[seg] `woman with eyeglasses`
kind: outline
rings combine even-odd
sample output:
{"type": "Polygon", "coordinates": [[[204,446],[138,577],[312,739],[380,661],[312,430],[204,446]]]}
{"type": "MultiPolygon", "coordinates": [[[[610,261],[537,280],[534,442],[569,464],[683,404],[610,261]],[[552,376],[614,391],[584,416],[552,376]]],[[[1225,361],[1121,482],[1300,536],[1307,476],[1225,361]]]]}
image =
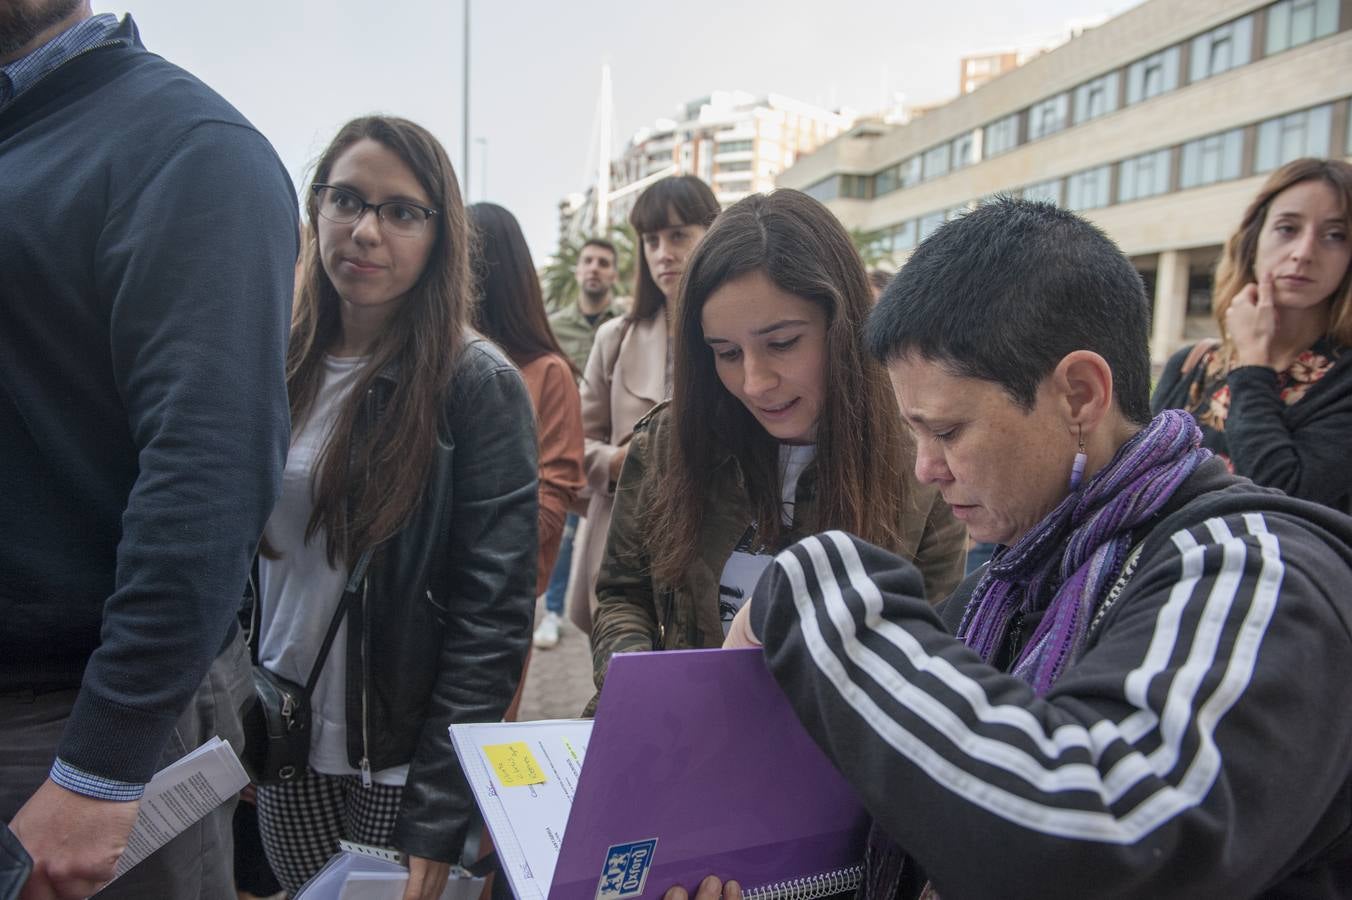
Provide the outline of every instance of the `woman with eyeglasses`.
{"type": "Polygon", "coordinates": [[[313,694],[309,769],[293,781],[258,788],[259,823],[268,860],[288,893],[294,893],[337,852],[339,839],[398,849],[410,863],[405,900],[439,897],[470,825],[473,803],[448,736],[450,723],[499,720],[514,695],[530,634],[536,576],[537,490],[534,414],[521,376],[499,349],[470,331],[471,287],[468,226],[454,171],[443,148],[424,128],[402,119],[370,116],[345,124],[321,157],[305,201],[312,230],[306,243],[287,362],[293,432],[281,498],[266,527],[260,558],[258,664],[293,682],[305,684],[333,622],[339,622],[313,694]]]}

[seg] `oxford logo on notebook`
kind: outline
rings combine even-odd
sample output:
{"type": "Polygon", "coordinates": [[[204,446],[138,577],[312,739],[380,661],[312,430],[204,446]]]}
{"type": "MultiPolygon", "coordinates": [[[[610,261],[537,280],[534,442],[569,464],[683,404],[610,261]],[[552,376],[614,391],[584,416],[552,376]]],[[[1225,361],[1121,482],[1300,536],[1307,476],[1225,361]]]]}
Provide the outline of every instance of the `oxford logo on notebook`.
{"type": "Polygon", "coordinates": [[[616,900],[641,896],[652,863],[657,838],[642,841],[613,845],[608,849],[595,900],[616,900]]]}

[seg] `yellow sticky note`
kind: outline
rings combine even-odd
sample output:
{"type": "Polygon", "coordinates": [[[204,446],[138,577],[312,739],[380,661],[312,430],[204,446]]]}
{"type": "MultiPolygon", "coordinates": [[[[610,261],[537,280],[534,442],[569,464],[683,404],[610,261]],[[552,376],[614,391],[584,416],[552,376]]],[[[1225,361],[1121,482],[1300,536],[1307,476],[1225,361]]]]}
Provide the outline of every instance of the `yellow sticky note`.
{"type": "Polygon", "coordinates": [[[484,746],[483,750],[503,786],[510,787],[540,784],[546,781],[542,768],[532,754],[526,742],[514,742],[510,743],[484,746]]]}

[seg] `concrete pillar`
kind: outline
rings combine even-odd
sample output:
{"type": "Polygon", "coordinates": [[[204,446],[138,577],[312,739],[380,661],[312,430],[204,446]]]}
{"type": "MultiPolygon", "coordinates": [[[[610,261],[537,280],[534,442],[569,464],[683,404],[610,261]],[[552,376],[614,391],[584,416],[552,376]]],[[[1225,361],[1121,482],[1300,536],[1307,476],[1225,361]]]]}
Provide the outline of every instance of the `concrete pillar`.
{"type": "Polygon", "coordinates": [[[1189,259],[1186,251],[1165,251],[1159,254],[1157,272],[1152,325],[1151,348],[1152,363],[1158,367],[1183,343],[1189,284],[1189,259]]]}

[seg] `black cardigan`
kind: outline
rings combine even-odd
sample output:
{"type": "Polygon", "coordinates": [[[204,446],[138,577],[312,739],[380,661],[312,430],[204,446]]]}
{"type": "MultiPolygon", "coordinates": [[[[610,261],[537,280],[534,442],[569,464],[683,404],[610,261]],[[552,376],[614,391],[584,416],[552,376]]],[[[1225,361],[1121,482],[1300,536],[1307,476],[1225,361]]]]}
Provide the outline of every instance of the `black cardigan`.
{"type": "MultiPolygon", "coordinates": [[[[1352,508],[1352,352],[1322,341],[1314,349],[1334,358],[1334,364],[1295,404],[1287,405],[1281,397],[1278,373],[1264,366],[1243,366],[1232,369],[1227,378],[1231,398],[1223,432],[1202,424],[1204,446],[1230,459],[1234,472],[1264,486],[1277,487],[1292,496],[1327,505],[1346,512],[1352,508]]],[[[1190,391],[1205,375],[1205,357],[1185,376],[1180,369],[1191,348],[1185,347],[1168,360],[1152,399],[1152,413],[1169,408],[1187,409],[1196,416],[1205,410],[1218,383],[1206,387],[1200,405],[1190,403],[1190,391]]]]}

